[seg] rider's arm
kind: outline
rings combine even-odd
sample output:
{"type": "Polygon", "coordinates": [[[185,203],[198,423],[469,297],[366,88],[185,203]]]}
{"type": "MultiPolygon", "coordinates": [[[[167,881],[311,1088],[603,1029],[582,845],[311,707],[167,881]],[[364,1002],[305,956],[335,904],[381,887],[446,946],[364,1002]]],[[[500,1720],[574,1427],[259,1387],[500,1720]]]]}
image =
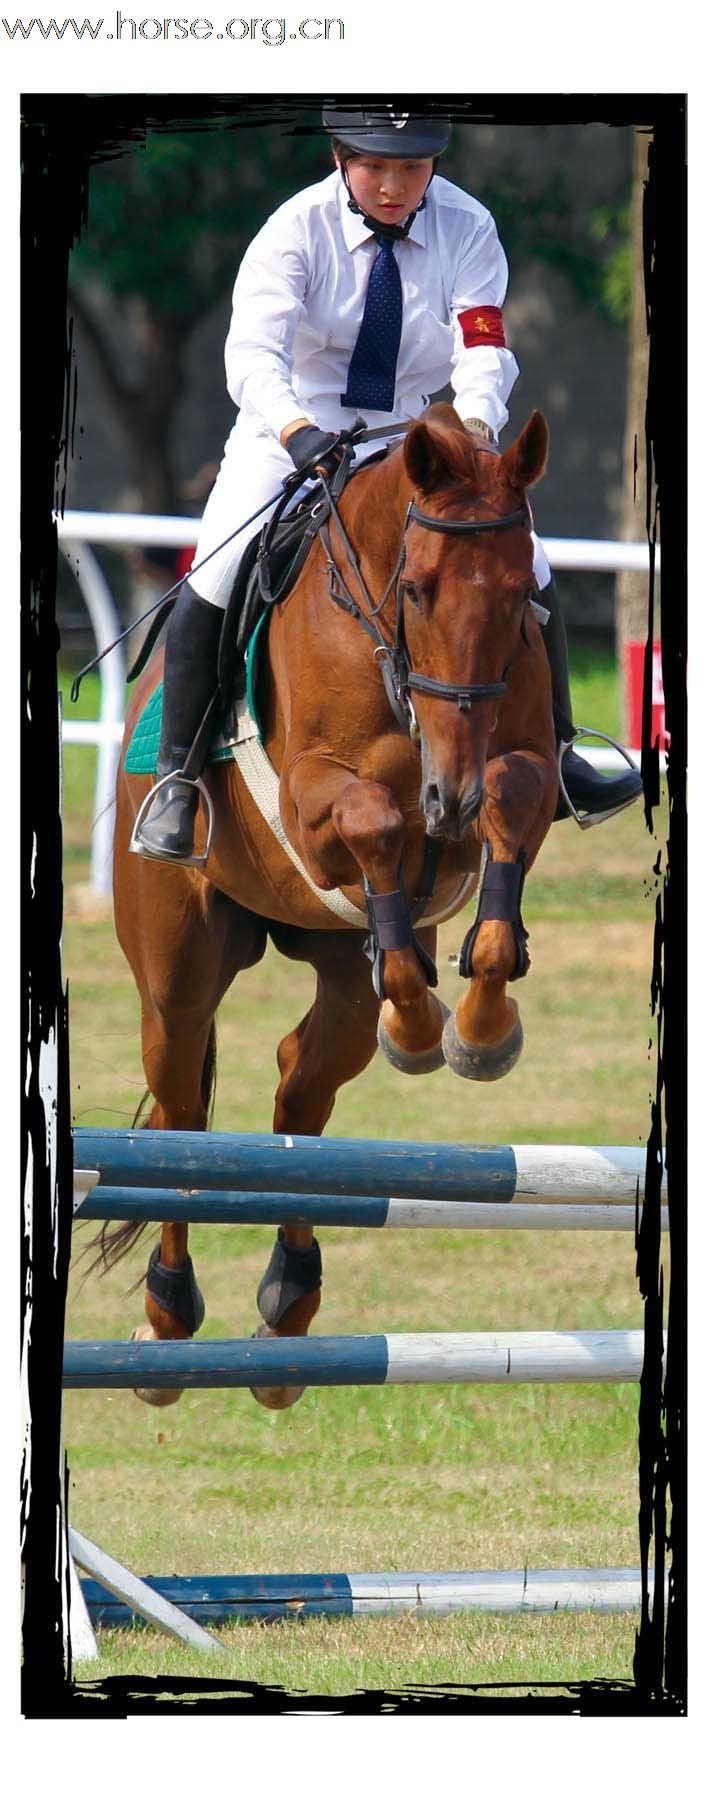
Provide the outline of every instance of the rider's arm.
{"type": "Polygon", "coordinates": [[[506,346],[502,310],[507,288],[508,266],[492,216],[481,208],[478,217],[470,219],[469,228],[463,237],[454,277],[451,299],[451,314],[454,333],[454,346],[451,376],[455,407],[461,418],[475,427],[481,423],[490,428],[496,438],[508,419],[507,400],[519,372],[515,357],[506,346]]]}
{"type": "Polygon", "coordinates": [[[237,405],[255,411],[281,440],[300,426],[314,424],[312,417],[305,416],[292,384],[294,342],[298,325],[305,320],[305,299],[308,277],[306,248],[296,220],[281,208],[256,236],[243,258],[234,287],[232,318],[225,349],[225,360],[228,391],[237,405]]]}

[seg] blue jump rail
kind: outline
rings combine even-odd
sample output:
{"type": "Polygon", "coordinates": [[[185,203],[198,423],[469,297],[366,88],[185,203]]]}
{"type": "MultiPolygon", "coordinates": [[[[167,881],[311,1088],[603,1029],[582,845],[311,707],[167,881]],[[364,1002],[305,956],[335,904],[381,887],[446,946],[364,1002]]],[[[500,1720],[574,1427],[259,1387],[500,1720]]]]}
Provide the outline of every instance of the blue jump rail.
{"type": "Polygon", "coordinates": [[[161,1342],[69,1341],[64,1350],[64,1385],[66,1389],[163,1388],[230,1388],[267,1387],[281,1384],[310,1386],[371,1385],[417,1383],[612,1382],[638,1381],[642,1370],[643,1334],[639,1329],[547,1332],[477,1332],[215,1340],[169,1340],[161,1342]]]}
{"type": "MultiPolygon", "coordinates": [[[[565,1203],[539,1201],[482,1203],[476,1200],[416,1199],[233,1191],[167,1190],[154,1187],[117,1187],[96,1185],[75,1204],[75,1221],[144,1222],[182,1222],[192,1225],[271,1225],[290,1224],[326,1227],[380,1229],[571,1229],[634,1232],[638,1221],[635,1204],[579,1202],[565,1203]]],[[[662,1229],[667,1229],[667,1209],[661,1209],[662,1229]]],[[[77,1171],[76,1184],[91,1176],[77,1171]]]]}
{"type": "Polygon", "coordinates": [[[168,1189],[148,1186],[123,1186],[99,1185],[88,1193],[74,1211],[75,1220],[182,1222],[190,1224],[252,1225],[311,1224],[315,1226],[376,1228],[387,1226],[391,1213],[391,1200],[387,1198],[278,1192],[168,1189]]]}
{"type": "Polygon", "coordinates": [[[74,1130],[75,1165],[98,1170],[101,1186],[140,1186],[168,1189],[239,1190],[242,1185],[250,1191],[375,1196],[382,1199],[397,1194],[414,1197],[441,1196],[463,1198],[474,1195],[482,1201],[507,1201],[516,1193],[516,1164],[511,1147],[468,1148],[464,1146],[380,1141],[374,1142],[274,1135],[238,1134],[86,1128],[74,1130]]]}
{"type": "Polygon", "coordinates": [[[74,1132],[75,1167],[98,1172],[99,1187],[209,1192],[314,1194],[330,1205],[333,1198],[358,1198],[382,1211],[391,1199],[437,1199],[499,1203],[529,1200],[634,1204],[644,1185],[645,1153],[641,1148],[516,1145],[470,1147],[458,1144],[352,1140],[278,1135],[205,1134],[173,1131],[77,1128],[74,1132]]]}
{"type": "MultiPolygon", "coordinates": [[[[272,1621],[317,1617],[389,1616],[405,1614],[426,1617],[471,1610],[522,1614],[580,1610],[601,1613],[641,1611],[642,1575],[638,1569],[525,1569],[502,1571],[365,1574],[332,1573],[328,1574],[162,1577],[149,1576],[145,1584],[199,1623],[218,1626],[249,1619],[272,1621]]],[[[81,1585],[91,1620],[96,1629],[134,1627],[142,1622],[132,1609],[97,1581],[82,1578],[81,1585]]],[[[651,1569],[648,1578],[651,1595],[655,1576],[651,1569]]]]}

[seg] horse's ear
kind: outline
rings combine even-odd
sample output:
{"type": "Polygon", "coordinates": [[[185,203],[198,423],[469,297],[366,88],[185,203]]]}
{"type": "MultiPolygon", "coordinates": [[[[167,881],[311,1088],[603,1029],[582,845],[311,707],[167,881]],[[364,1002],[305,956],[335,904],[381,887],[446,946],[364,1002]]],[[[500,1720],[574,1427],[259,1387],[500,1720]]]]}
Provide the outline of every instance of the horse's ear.
{"type": "Polygon", "coordinates": [[[546,467],[549,442],[548,426],[542,414],[535,410],[518,437],[502,456],[500,466],[513,488],[524,490],[536,483],[544,473],[546,467]]]}
{"type": "Polygon", "coordinates": [[[414,487],[426,496],[464,476],[469,481],[473,473],[470,443],[466,435],[465,458],[463,463],[459,455],[455,456],[456,447],[452,444],[448,446],[442,434],[429,428],[425,421],[421,420],[412,427],[407,436],[404,447],[404,460],[407,473],[414,487]]]}

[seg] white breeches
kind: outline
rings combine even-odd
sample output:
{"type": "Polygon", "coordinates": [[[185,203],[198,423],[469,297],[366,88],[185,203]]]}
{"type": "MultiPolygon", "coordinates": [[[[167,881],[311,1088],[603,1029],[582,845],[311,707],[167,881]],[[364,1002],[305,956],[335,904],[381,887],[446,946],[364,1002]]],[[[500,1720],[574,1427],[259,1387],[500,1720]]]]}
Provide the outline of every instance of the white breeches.
{"type": "Polygon", "coordinates": [[[238,422],[229,437],[215,483],[207,501],[198,536],[193,567],[209,556],[209,560],[194,578],[190,575],[191,586],[199,596],[223,609],[227,606],[241,559],[249,543],[271,516],[280,497],[284,478],[293,473],[293,462],[274,435],[240,431],[238,422]],[[243,521],[247,520],[271,498],[275,498],[248,527],[229,538],[243,521]],[[229,543],[217,550],[227,538],[229,543]]]}
{"type": "MultiPolygon", "coordinates": [[[[193,566],[194,570],[205,557],[209,561],[190,580],[191,586],[200,597],[223,609],[227,607],[241,559],[250,541],[270,518],[280,497],[284,478],[293,473],[292,461],[277,439],[269,432],[257,433],[237,423],[226,443],[224,455],[214,486],[207,501],[199,531],[193,566]],[[263,507],[263,512],[247,527],[232,537],[236,528],[263,507]]],[[[541,543],[534,533],[534,576],[540,590],[547,586],[551,576],[550,567],[541,543]]],[[[356,461],[371,454],[372,446],[366,444],[357,448],[356,461]]]]}

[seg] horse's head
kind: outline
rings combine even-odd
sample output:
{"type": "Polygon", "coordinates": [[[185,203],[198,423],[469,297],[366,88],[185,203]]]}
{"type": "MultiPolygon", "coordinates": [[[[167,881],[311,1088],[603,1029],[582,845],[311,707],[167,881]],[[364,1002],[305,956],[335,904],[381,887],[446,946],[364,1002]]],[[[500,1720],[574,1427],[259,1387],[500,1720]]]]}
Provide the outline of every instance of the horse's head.
{"type": "Polygon", "coordinates": [[[414,505],[406,534],[406,556],[401,578],[403,628],[413,673],[411,686],[422,746],[422,806],[429,835],[459,839],[480,812],[489,739],[495,727],[506,674],[522,644],[522,616],[533,587],[533,548],[525,492],[545,471],[549,434],[543,417],[535,411],[515,442],[501,455],[488,451],[463,428],[451,407],[435,407],[409,431],[404,448],[404,468],[414,488],[414,505]],[[482,693],[465,695],[480,685],[482,693]]]}

